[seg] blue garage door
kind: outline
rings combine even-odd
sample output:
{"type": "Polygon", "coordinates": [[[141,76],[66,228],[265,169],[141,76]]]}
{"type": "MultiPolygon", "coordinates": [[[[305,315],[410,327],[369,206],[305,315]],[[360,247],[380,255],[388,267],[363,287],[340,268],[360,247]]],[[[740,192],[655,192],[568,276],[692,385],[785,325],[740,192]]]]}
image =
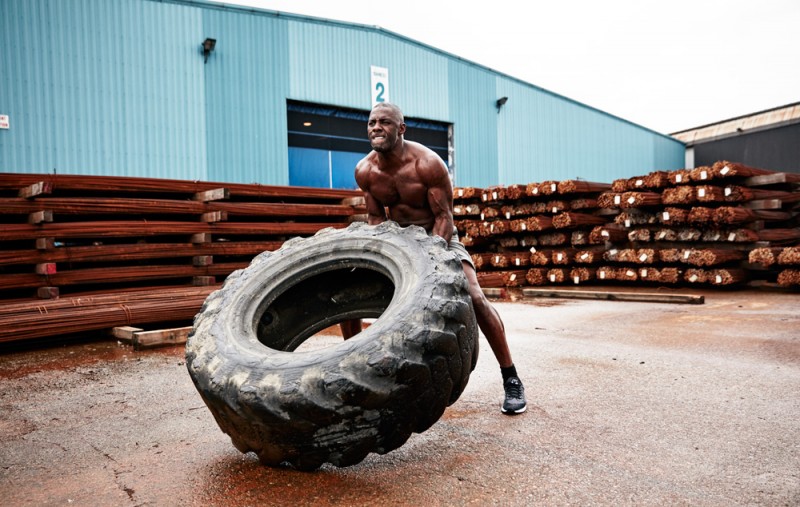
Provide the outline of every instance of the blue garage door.
{"type": "MultiPolygon", "coordinates": [[[[289,184],[295,186],[305,186],[321,188],[356,189],[354,170],[357,163],[370,152],[371,148],[367,139],[366,128],[369,113],[365,112],[312,104],[288,101],[287,108],[289,147],[289,184]]],[[[406,118],[407,131],[404,138],[422,143],[440,155],[447,166],[448,154],[448,125],[443,123],[406,118]]]]}
{"type": "Polygon", "coordinates": [[[311,148],[289,147],[289,183],[293,186],[305,186],[323,188],[350,189],[357,189],[354,174],[354,170],[357,164],[365,154],[361,153],[345,152],[311,148]]]}

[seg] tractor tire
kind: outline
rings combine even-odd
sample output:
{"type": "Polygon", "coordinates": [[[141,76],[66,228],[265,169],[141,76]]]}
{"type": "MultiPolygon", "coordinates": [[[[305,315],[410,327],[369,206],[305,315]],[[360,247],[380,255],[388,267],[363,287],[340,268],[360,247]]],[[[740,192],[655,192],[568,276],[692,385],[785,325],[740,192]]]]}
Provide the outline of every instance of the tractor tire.
{"type": "Polygon", "coordinates": [[[323,229],[312,237],[290,239],[278,251],[260,253],[247,268],[231,273],[221,288],[210,295],[197,315],[186,345],[186,364],[194,384],[219,425],[241,452],[254,452],[265,466],[291,465],[300,470],[313,470],[328,462],[339,467],[357,464],[371,452],[383,454],[402,446],[413,432],[421,433],[434,424],[463,391],[477,360],[478,330],[461,263],[439,236],[429,236],[420,226],[401,227],[393,221],[374,226],[356,222],[345,229],[323,229]],[[323,349],[292,352],[319,331],[342,321],[359,318],[376,318],[368,328],[349,339],[323,349]]]}

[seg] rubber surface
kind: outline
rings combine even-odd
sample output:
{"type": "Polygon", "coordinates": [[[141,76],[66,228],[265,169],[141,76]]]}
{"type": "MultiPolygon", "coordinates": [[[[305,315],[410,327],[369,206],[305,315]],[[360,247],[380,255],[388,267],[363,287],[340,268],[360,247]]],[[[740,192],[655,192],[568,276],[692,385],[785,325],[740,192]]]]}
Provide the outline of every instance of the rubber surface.
{"type": "Polygon", "coordinates": [[[288,240],[279,251],[262,253],[246,268],[230,275],[221,289],[210,295],[196,318],[186,346],[187,367],[194,383],[219,425],[241,452],[256,452],[262,463],[272,466],[288,463],[300,469],[312,470],[327,462],[341,467],[358,463],[370,452],[382,454],[402,446],[413,432],[422,432],[434,424],[463,391],[477,360],[478,330],[461,264],[442,238],[429,236],[420,226],[402,228],[392,221],[375,226],[357,222],[345,229],[324,229],[312,237],[288,240]],[[341,321],[356,318],[376,318],[370,327],[336,346],[305,352],[291,352],[315,333],[341,321]]]}

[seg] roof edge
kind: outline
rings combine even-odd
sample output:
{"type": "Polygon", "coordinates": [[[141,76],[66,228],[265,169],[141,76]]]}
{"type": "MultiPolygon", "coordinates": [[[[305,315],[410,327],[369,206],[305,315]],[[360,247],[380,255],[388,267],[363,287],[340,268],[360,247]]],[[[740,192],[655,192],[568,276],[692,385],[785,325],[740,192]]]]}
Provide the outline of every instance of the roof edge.
{"type": "Polygon", "coordinates": [[[800,123],[800,102],[798,102],[740,116],[690,129],[683,130],[670,135],[690,146],[699,142],[708,142],[747,133],[751,133],[793,124],[800,123]]]}
{"type": "Polygon", "coordinates": [[[484,65],[475,62],[438,48],[384,28],[378,25],[368,25],[325,18],[233,4],[208,0],[148,0],[159,3],[168,3],[191,6],[200,6],[217,10],[234,11],[284,18],[291,20],[310,22],[377,32],[423,48],[459,61],[474,67],[488,71],[531,88],[623,122],[635,127],[657,135],[671,141],[683,143],[681,140],[671,135],[656,131],[650,128],[565,96],[484,65]]]}

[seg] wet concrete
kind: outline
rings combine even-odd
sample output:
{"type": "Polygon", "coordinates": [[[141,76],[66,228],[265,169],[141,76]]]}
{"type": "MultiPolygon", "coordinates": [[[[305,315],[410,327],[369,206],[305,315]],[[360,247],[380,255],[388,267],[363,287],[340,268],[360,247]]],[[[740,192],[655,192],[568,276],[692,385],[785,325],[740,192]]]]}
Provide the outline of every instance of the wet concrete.
{"type": "Polygon", "coordinates": [[[514,357],[527,389],[529,412],[512,418],[499,413],[501,393],[499,369],[483,337],[481,358],[466,391],[435,426],[388,455],[371,455],[359,465],[343,469],[327,466],[315,473],[262,467],[254,456],[238,453],[219,429],[193,387],[185,367],[182,346],[138,353],[113,341],[83,343],[38,350],[7,352],[0,355],[0,504],[13,506],[72,505],[468,505],[800,505],[800,295],[795,293],[691,291],[706,295],[705,305],[534,299],[495,303],[505,322],[514,357]]]}

